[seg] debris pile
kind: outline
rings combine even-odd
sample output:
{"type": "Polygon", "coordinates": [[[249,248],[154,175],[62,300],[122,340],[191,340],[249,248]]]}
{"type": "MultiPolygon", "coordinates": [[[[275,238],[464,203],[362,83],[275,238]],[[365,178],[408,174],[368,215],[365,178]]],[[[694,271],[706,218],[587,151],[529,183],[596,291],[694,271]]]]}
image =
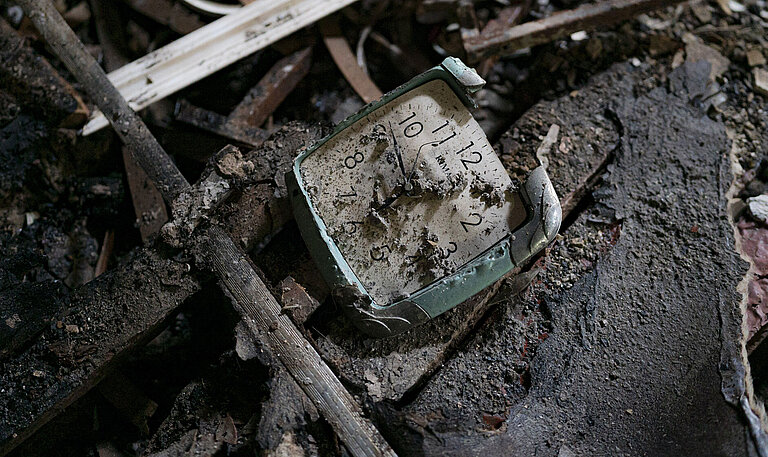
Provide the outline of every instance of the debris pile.
{"type": "MultiPolygon", "coordinates": [[[[177,455],[644,455],[679,454],[768,455],[768,240],[768,7],[764,0],[611,0],[579,1],[353,0],[257,2],[18,0],[0,6],[0,455],[172,456],[177,455]],[[334,125],[451,55],[464,59],[487,81],[472,111],[513,181],[510,189],[476,186],[469,190],[491,206],[509,200],[537,165],[544,163],[563,207],[563,223],[554,245],[461,305],[401,335],[380,340],[362,335],[341,312],[294,223],[285,177],[299,152],[330,133],[334,125]]],[[[422,247],[438,280],[449,252],[425,226],[422,247]]],[[[387,152],[379,156],[395,166],[398,158],[387,152]]],[[[389,138],[372,139],[388,149],[389,138]]]]}

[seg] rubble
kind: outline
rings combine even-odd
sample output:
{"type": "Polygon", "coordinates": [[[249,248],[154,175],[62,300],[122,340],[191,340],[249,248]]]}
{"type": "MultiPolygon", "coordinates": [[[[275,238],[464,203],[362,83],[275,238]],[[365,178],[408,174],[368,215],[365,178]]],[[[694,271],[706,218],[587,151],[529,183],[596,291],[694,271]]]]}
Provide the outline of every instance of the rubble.
{"type": "MultiPolygon", "coordinates": [[[[212,66],[175,72],[179,93],[165,93],[162,70],[183,68],[175,59],[149,61],[182,42],[200,44],[220,20],[190,6],[198,1],[54,2],[89,52],[107,71],[134,67],[137,87],[163,89],[134,101],[152,104],[140,115],[167,155],[160,161],[134,158],[109,129],[83,137],[77,133],[89,108],[104,102],[56,57],[62,49],[46,45],[17,6],[3,6],[0,39],[12,44],[0,51],[0,352],[0,455],[170,456],[183,453],[249,455],[356,455],[391,444],[399,455],[582,455],[689,454],[758,455],[767,451],[763,400],[768,397],[768,284],[766,273],[768,171],[765,66],[765,13],[758,2],[695,1],[671,6],[653,1],[470,2],[466,1],[338,2],[308,12],[301,1],[270,6],[265,27],[250,30],[249,57],[225,66],[225,51],[194,55],[212,66]],[[541,162],[546,165],[563,207],[564,223],[553,247],[455,309],[401,336],[380,341],[360,336],[342,315],[293,222],[284,176],[297,152],[328,134],[334,124],[447,56],[470,57],[487,83],[473,112],[517,185],[541,162]],[[360,430],[351,434],[342,426],[349,417],[360,430]],[[177,178],[152,184],[175,167],[177,178]]],[[[133,145],[131,117],[120,114],[115,133],[133,145]]],[[[243,41],[247,31],[229,27],[217,39],[243,41]]],[[[264,7],[225,4],[232,17],[264,7]]],[[[481,185],[477,192],[493,203],[502,193],[481,185]]],[[[425,252],[440,253],[432,238],[425,235],[425,252]]]]}
{"type": "Polygon", "coordinates": [[[768,71],[760,68],[753,69],[754,87],[756,92],[764,96],[768,96],[768,71]]]}

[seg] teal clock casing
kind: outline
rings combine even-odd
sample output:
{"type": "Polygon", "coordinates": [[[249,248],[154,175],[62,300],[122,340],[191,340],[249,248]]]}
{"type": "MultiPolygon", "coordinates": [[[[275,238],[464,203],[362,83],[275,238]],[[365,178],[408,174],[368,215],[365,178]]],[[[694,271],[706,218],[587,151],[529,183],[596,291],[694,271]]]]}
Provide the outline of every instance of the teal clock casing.
{"type": "Polygon", "coordinates": [[[561,221],[561,210],[558,198],[543,166],[539,166],[530,173],[517,191],[525,210],[524,220],[509,234],[452,272],[391,303],[377,303],[343,255],[314,204],[302,176],[302,163],[327,142],[395,99],[435,80],[444,81],[468,109],[475,105],[470,95],[483,87],[485,81],[458,59],[449,57],[442,64],[427,71],[368,105],[339,124],[331,134],[305,150],[296,158],[286,180],[297,223],[307,246],[330,288],[335,299],[356,326],[371,336],[382,337],[397,334],[437,316],[459,304],[496,281],[546,247],[556,237],[561,221]]]}

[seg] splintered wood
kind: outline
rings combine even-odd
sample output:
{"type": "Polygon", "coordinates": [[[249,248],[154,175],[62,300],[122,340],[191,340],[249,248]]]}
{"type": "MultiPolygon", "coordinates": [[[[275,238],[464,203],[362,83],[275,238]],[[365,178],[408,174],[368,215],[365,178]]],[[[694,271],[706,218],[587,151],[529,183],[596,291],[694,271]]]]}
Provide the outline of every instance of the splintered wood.
{"type": "Polygon", "coordinates": [[[383,95],[381,91],[358,64],[349,44],[342,34],[337,21],[330,18],[321,22],[320,26],[323,36],[323,40],[335,63],[346,79],[355,91],[365,103],[369,103],[380,98],[383,95]]]}
{"type": "Polygon", "coordinates": [[[241,123],[259,128],[309,71],[311,63],[312,48],[307,47],[292,54],[278,61],[259,82],[234,109],[229,116],[229,122],[241,123]]]}
{"type": "MultiPolygon", "coordinates": [[[[139,110],[225,67],[346,6],[352,4],[356,0],[328,0],[321,2],[310,0],[259,0],[243,7],[235,13],[221,18],[109,74],[109,78],[132,109],[139,110]]],[[[108,125],[108,120],[99,112],[94,112],[90,120],[83,129],[83,135],[88,135],[108,125]]]]}
{"type": "Polygon", "coordinates": [[[469,37],[464,43],[470,63],[475,63],[486,57],[502,54],[509,54],[521,49],[560,39],[580,30],[589,30],[623,21],[644,13],[683,2],[681,0],[609,0],[581,6],[573,10],[560,12],[539,20],[525,23],[511,28],[492,29],[485,33],[469,37]]]}

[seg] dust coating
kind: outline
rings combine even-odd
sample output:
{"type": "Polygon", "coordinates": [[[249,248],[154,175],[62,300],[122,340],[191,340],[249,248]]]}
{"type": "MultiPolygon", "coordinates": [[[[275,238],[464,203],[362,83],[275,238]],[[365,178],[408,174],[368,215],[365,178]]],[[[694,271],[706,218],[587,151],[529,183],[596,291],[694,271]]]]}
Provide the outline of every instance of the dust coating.
{"type": "Polygon", "coordinates": [[[406,297],[434,281],[452,273],[506,236],[525,220],[526,214],[518,193],[479,125],[445,82],[434,80],[406,93],[371,113],[323,144],[301,163],[300,173],[311,202],[348,264],[371,296],[378,304],[385,305],[406,297]]]}

